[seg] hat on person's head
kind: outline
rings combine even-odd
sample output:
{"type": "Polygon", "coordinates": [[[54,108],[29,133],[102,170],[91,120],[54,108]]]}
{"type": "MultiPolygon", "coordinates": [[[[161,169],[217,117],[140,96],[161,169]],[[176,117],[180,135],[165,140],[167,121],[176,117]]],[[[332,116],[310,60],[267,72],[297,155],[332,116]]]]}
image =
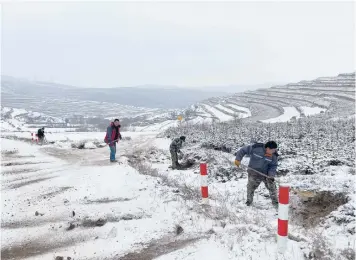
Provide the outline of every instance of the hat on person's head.
{"type": "Polygon", "coordinates": [[[115,121],[119,122],[119,119],[115,119],[114,122],[117,122],[115,121]]]}
{"type": "Polygon", "coordinates": [[[186,138],[185,136],[181,136],[180,139],[185,142],[186,138]]]}
{"type": "Polygon", "coordinates": [[[277,143],[274,141],[269,141],[265,144],[265,148],[273,149],[277,149],[277,143]]]}

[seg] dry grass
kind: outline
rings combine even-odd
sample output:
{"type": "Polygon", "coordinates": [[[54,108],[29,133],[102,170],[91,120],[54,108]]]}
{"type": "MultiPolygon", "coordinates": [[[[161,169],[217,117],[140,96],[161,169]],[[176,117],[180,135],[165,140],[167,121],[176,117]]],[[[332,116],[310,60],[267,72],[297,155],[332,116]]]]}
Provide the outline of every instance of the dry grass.
{"type": "Polygon", "coordinates": [[[3,150],[2,149],[1,154],[6,156],[7,155],[13,155],[18,153],[19,152],[18,149],[15,149],[11,150],[3,150]]]}
{"type": "Polygon", "coordinates": [[[333,260],[338,259],[334,253],[331,249],[332,248],[326,238],[322,233],[319,233],[315,232],[312,237],[311,246],[311,251],[310,251],[308,256],[306,256],[307,259],[320,260],[333,260]]]}
{"type": "Polygon", "coordinates": [[[347,249],[342,250],[340,254],[342,256],[346,259],[349,260],[355,260],[355,249],[351,248],[347,248],[347,249]]]}
{"type": "MultiPolygon", "coordinates": [[[[212,195],[209,196],[210,202],[210,206],[201,205],[201,191],[195,187],[187,185],[184,177],[180,178],[170,178],[166,172],[160,172],[152,167],[147,161],[149,152],[153,153],[153,148],[146,150],[137,150],[134,155],[128,155],[130,165],[134,168],[141,174],[152,176],[160,179],[160,184],[175,188],[179,196],[183,199],[183,203],[193,202],[194,206],[194,211],[210,219],[222,222],[224,227],[227,222],[239,224],[240,223],[253,224],[255,225],[269,227],[271,223],[268,223],[263,215],[255,215],[251,216],[248,212],[243,211],[238,213],[234,212],[230,209],[232,205],[236,205],[245,198],[239,198],[240,194],[237,195],[227,191],[225,193],[212,195]]],[[[245,234],[245,230],[240,230],[238,234],[245,234]]],[[[271,236],[274,234],[274,230],[267,228],[271,232],[271,236]]]]}

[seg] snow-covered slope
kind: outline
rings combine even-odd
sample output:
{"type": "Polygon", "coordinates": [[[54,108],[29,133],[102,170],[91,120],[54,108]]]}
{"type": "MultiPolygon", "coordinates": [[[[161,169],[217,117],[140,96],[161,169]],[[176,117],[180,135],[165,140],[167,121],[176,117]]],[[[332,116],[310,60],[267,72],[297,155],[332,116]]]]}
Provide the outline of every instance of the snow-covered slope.
{"type": "Polygon", "coordinates": [[[37,126],[35,127],[50,126],[56,126],[60,125],[65,126],[65,123],[63,119],[50,116],[46,115],[42,113],[28,111],[24,109],[20,109],[5,107],[1,107],[1,131],[5,132],[10,131],[29,131],[29,124],[37,126]]]}
{"type": "Polygon", "coordinates": [[[309,81],[305,81],[253,91],[249,91],[242,93],[238,93],[230,96],[205,100],[186,110],[188,112],[186,116],[187,120],[195,120],[195,117],[211,118],[221,122],[232,120],[241,119],[253,122],[255,121],[270,122],[286,122],[294,118],[316,115],[322,113],[327,113],[330,117],[345,116],[355,114],[355,73],[340,74],[336,77],[324,77],[309,81]]]}
{"type": "MultiPolygon", "coordinates": [[[[183,150],[185,160],[196,159],[208,163],[209,179],[209,196],[216,198],[221,196],[225,198],[224,202],[237,209],[246,201],[246,189],[247,175],[246,170],[249,160],[247,155],[242,161],[242,166],[238,168],[233,164],[235,158],[234,154],[243,146],[259,142],[264,143],[269,140],[275,140],[278,144],[278,165],[276,183],[287,183],[291,184],[289,223],[290,240],[296,240],[305,253],[295,259],[311,259],[315,260],[328,259],[354,259],[355,253],[354,248],[355,220],[355,118],[341,118],[329,120],[325,113],[320,115],[289,122],[277,122],[273,124],[268,124],[257,122],[227,122],[208,125],[184,126],[180,128],[170,128],[161,137],[176,137],[182,135],[187,137],[183,150]]],[[[269,217],[265,215],[264,209],[271,204],[268,193],[264,185],[260,185],[255,195],[254,206],[259,209],[255,214],[268,221],[269,217]]],[[[235,259],[266,259],[257,255],[246,257],[255,250],[249,247],[245,255],[238,255],[235,259]]],[[[235,252],[239,252],[244,246],[244,241],[241,237],[233,243],[235,252]]],[[[183,180],[194,177],[184,172],[177,173],[183,180]]],[[[264,222],[259,225],[258,233],[269,224],[264,222]]],[[[251,212],[247,220],[251,220],[255,215],[251,212]]],[[[261,243],[268,246],[266,239],[261,239],[261,243]]],[[[237,216],[246,209],[237,210],[237,216]]],[[[240,223],[247,223],[245,219],[240,219],[240,223]]],[[[278,259],[293,259],[287,256],[278,259]]],[[[182,256],[186,251],[181,249],[182,256]]],[[[196,167],[196,173],[200,172],[196,167]]]]}
{"type": "MultiPolygon", "coordinates": [[[[53,117],[66,118],[73,118],[77,120],[76,116],[92,117],[112,119],[119,117],[124,126],[139,131],[163,130],[170,126],[178,125],[177,118],[179,114],[183,116],[183,124],[193,125],[202,123],[234,121],[239,120],[251,122],[259,121],[268,123],[289,121],[307,116],[313,116],[324,113],[330,118],[349,116],[355,114],[355,73],[347,73],[332,77],[324,77],[309,81],[305,81],[253,91],[245,92],[223,97],[210,98],[190,106],[185,109],[166,109],[138,107],[119,104],[120,100],[102,101],[84,100],[75,90],[69,97],[57,94],[67,91],[69,87],[56,86],[56,95],[42,88],[42,97],[37,96],[31,92],[26,93],[25,83],[21,82],[21,90],[25,91],[26,95],[13,86],[10,81],[2,81],[2,106],[7,104],[11,107],[39,112],[53,117]]],[[[161,97],[156,94],[157,108],[159,105],[161,97]]],[[[100,122],[101,126],[108,122],[100,122]]],[[[84,123],[79,120],[80,125],[84,123]]]]}

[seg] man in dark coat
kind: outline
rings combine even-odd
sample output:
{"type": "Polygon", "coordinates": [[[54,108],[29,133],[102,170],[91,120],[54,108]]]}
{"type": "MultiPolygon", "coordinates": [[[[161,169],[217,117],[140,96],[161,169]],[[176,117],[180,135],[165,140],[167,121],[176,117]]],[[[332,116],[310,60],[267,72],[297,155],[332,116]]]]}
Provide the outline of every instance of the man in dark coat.
{"type": "Polygon", "coordinates": [[[265,144],[259,143],[242,147],[236,154],[235,165],[239,167],[242,159],[245,155],[249,155],[250,157],[248,173],[247,196],[247,200],[246,205],[250,206],[252,203],[255,190],[256,190],[262,181],[265,185],[269,191],[270,197],[274,206],[277,207],[278,205],[277,192],[275,183],[274,178],[276,174],[276,170],[278,165],[277,160],[277,151],[276,153],[277,146],[276,142],[270,141],[265,144]]]}
{"type": "Polygon", "coordinates": [[[185,136],[182,136],[179,138],[174,139],[170,145],[170,150],[172,161],[172,169],[177,169],[181,168],[181,166],[178,162],[178,154],[176,153],[181,153],[180,149],[182,148],[183,142],[185,142],[185,136]]]}
{"type": "Polygon", "coordinates": [[[44,141],[45,133],[44,135],[45,127],[41,127],[43,128],[38,129],[37,136],[40,143],[42,143],[44,141]]]}

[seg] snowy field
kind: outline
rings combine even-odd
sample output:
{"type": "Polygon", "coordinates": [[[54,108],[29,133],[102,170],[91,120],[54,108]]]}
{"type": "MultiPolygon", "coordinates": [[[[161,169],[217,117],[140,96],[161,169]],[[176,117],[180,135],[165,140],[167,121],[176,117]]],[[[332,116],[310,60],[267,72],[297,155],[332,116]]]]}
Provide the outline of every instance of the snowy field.
{"type": "Polygon", "coordinates": [[[306,116],[310,116],[314,115],[319,114],[326,111],[326,109],[318,107],[311,107],[301,106],[300,108],[304,114],[306,116]]]}
{"type": "Polygon", "coordinates": [[[238,110],[244,111],[244,114],[242,114],[242,117],[251,117],[251,111],[247,108],[233,104],[229,103],[226,105],[230,105],[229,106],[238,110]]]}
{"type": "Polygon", "coordinates": [[[265,120],[261,120],[261,122],[266,123],[271,123],[286,122],[290,121],[293,117],[296,117],[297,120],[300,116],[300,114],[298,111],[295,107],[283,107],[284,111],[284,113],[278,117],[274,118],[272,118],[265,120]]]}
{"type": "Polygon", "coordinates": [[[204,105],[207,110],[213,115],[218,118],[219,121],[222,122],[233,120],[233,117],[218,110],[213,107],[208,105],[204,105]]]}
{"type": "MultiPolygon", "coordinates": [[[[75,141],[84,141],[82,140],[103,142],[106,134],[105,132],[53,132],[45,131],[45,135],[48,142],[53,142],[66,141],[70,142],[75,141]]],[[[7,137],[15,137],[28,140],[30,141],[32,138],[31,133],[36,133],[37,131],[31,132],[2,132],[0,136],[7,137]]],[[[153,132],[148,131],[144,132],[121,132],[123,138],[127,137],[132,138],[138,138],[143,135],[148,136],[157,134],[157,132],[151,131],[153,132]]]]}
{"type": "Polygon", "coordinates": [[[169,128],[170,127],[174,127],[178,126],[178,121],[176,120],[167,120],[160,123],[153,123],[147,126],[137,126],[132,128],[137,132],[146,132],[159,131],[163,131],[169,128]]]}
{"type": "MultiPolygon", "coordinates": [[[[136,259],[205,259],[209,260],[224,259],[301,259],[312,250],[313,241],[295,221],[290,224],[290,233],[293,238],[289,240],[287,251],[283,254],[277,253],[276,242],[277,216],[269,200],[266,190],[262,184],[256,193],[254,207],[245,207],[247,176],[230,182],[219,183],[209,179],[209,190],[210,202],[209,206],[202,205],[200,195],[200,178],[198,165],[184,171],[170,170],[169,139],[157,138],[155,133],[126,133],[122,136],[129,136],[132,140],[124,140],[118,144],[118,155],[120,164],[109,164],[108,159],[109,147],[93,149],[74,149],[57,145],[62,140],[73,141],[103,139],[104,133],[55,133],[50,137],[54,144],[39,146],[29,142],[7,139],[8,135],[3,135],[1,140],[2,162],[1,180],[2,190],[2,259],[54,259],[59,256],[75,259],[119,259],[123,260],[136,259]]],[[[344,168],[335,166],[325,177],[315,179],[314,183],[322,182],[329,183],[333,181],[333,174],[340,176],[338,183],[330,184],[329,190],[336,186],[340,188],[351,179],[344,168]]],[[[325,233],[333,235],[338,242],[333,247],[343,249],[349,244],[355,244],[351,235],[343,235],[343,227],[331,226],[325,233]]],[[[232,164],[234,155],[216,151],[213,156],[223,164],[232,164]]],[[[297,186],[304,180],[286,176],[286,180],[297,186]]],[[[190,151],[199,151],[198,147],[185,147],[182,151],[188,155],[190,151]]],[[[316,233],[321,232],[321,228],[312,228],[316,233]]],[[[25,138],[22,133],[16,133],[19,138],[25,138]]],[[[249,159],[245,159],[242,164],[247,164],[249,159]]]]}

